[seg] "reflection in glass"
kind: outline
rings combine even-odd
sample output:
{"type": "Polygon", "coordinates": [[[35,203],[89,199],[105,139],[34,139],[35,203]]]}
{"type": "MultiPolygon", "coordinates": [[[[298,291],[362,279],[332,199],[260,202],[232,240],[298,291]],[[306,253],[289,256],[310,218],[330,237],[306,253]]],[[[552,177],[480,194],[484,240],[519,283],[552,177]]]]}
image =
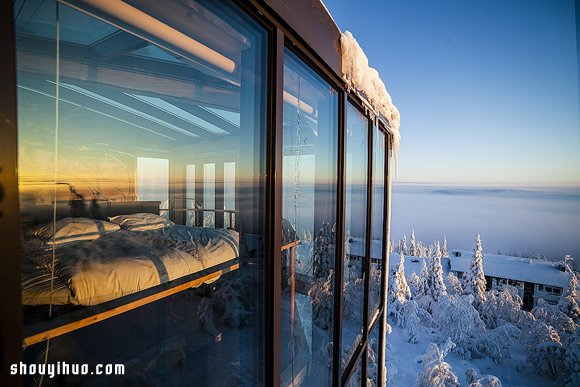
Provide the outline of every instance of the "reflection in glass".
{"type": "Polygon", "coordinates": [[[367,387],[373,387],[378,386],[378,382],[379,368],[381,366],[378,362],[379,352],[379,329],[380,321],[378,321],[369,335],[369,338],[367,350],[367,387]]]}
{"type": "Polygon", "coordinates": [[[373,138],[373,169],[372,174],[373,178],[372,183],[373,190],[372,199],[372,215],[371,219],[372,223],[371,230],[371,258],[370,271],[371,275],[369,300],[369,316],[372,318],[379,306],[381,297],[381,267],[384,237],[383,224],[384,216],[383,218],[385,194],[385,166],[386,136],[377,126],[373,126],[374,133],[373,138]]]}
{"type": "Polygon", "coordinates": [[[338,98],[335,90],[305,65],[290,51],[286,50],[284,72],[283,149],[283,226],[281,312],[281,385],[329,385],[331,380],[334,278],[337,180],[338,116],[338,98]]]}
{"type": "Polygon", "coordinates": [[[362,385],[362,357],[360,357],[355,366],[355,367],[354,371],[350,377],[350,378],[346,384],[349,387],[358,387],[362,385]]]}
{"type": "Polygon", "coordinates": [[[347,108],[346,131],[345,145],[346,149],[345,168],[345,237],[343,303],[342,338],[342,367],[346,366],[358,343],[362,338],[364,302],[364,275],[366,260],[365,256],[367,207],[368,151],[368,121],[362,113],[348,103],[347,108]]]}
{"type": "MultiPolygon", "coordinates": [[[[126,312],[46,341],[28,345],[23,356],[26,363],[123,363],[130,372],[114,380],[83,378],[82,383],[158,385],[255,385],[264,383],[263,282],[265,201],[267,33],[228,2],[198,0],[153,2],[142,0],[94,2],[71,0],[76,9],[51,1],[14,1],[17,53],[19,188],[22,225],[22,292],[25,331],[34,331],[44,323],[56,325],[88,315],[101,319],[118,305],[132,305],[126,312]]],[[[43,380],[42,385],[76,385],[82,382],[73,375],[43,380]]]]}
{"type": "MultiPolygon", "coordinates": [[[[215,163],[208,163],[204,164],[203,193],[203,204],[204,208],[212,209],[216,209],[215,202],[215,163]]],[[[203,218],[203,227],[215,227],[215,212],[211,211],[204,211],[203,218]]]]}
{"type": "MultiPolygon", "coordinates": [[[[186,197],[185,201],[186,205],[186,208],[190,208],[194,209],[198,207],[196,207],[196,164],[190,164],[186,166],[186,197]]],[[[187,211],[186,216],[186,226],[195,226],[196,211],[187,211]]]]}
{"type": "Polygon", "coordinates": [[[137,157],[137,201],[160,201],[160,212],[167,217],[169,204],[169,160],[165,159],[142,157],[137,157]]]}

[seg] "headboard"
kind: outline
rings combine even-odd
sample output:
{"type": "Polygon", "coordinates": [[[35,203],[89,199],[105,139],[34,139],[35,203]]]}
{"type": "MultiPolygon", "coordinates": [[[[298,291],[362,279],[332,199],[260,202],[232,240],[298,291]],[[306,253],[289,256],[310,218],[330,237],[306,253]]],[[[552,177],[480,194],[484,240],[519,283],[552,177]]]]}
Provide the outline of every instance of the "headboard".
{"type": "MultiPolygon", "coordinates": [[[[123,202],[80,200],[72,200],[65,202],[57,202],[56,209],[56,216],[57,220],[69,217],[85,217],[103,220],[113,216],[145,212],[159,215],[160,201],[127,201],[123,202]]],[[[21,221],[30,226],[47,223],[53,220],[54,209],[54,205],[28,205],[21,208],[21,221]]]]}

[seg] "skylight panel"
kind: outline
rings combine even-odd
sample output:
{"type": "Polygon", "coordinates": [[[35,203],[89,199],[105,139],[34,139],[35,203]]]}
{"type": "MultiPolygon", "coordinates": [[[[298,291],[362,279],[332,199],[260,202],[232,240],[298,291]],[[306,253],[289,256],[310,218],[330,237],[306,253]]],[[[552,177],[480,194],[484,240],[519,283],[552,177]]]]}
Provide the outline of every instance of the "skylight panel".
{"type": "Polygon", "coordinates": [[[209,112],[230,123],[235,126],[240,127],[240,114],[238,113],[225,110],[216,108],[200,106],[200,108],[209,112]]]}
{"type": "MultiPolygon", "coordinates": [[[[109,105],[133,114],[173,130],[184,135],[195,138],[200,137],[195,134],[148,114],[135,109],[116,101],[78,86],[66,83],[60,82],[60,86],[96,100],[109,105]]],[[[55,83],[50,81],[48,82],[55,83]]]]}
{"type": "Polygon", "coordinates": [[[127,95],[167,113],[201,128],[215,135],[226,135],[230,133],[196,116],[170,103],[159,98],[125,93],[127,95]]]}

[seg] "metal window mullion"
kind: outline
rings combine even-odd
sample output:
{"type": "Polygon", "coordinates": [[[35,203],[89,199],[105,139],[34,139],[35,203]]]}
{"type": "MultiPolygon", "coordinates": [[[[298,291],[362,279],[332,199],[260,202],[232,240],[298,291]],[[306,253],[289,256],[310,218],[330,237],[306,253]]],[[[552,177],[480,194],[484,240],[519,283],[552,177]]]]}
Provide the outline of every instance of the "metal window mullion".
{"type": "Polygon", "coordinates": [[[284,57],[284,34],[278,29],[273,29],[270,35],[269,73],[268,82],[269,98],[269,123],[267,151],[268,169],[267,173],[268,195],[266,240],[269,254],[265,261],[266,275],[266,305],[264,317],[265,335],[265,384],[275,386],[280,384],[280,338],[281,266],[281,251],[282,197],[282,165],[283,155],[282,150],[283,132],[283,89],[284,57]]]}
{"type": "Polygon", "coordinates": [[[381,278],[382,283],[381,294],[381,305],[383,309],[383,313],[381,317],[381,323],[379,327],[379,336],[378,359],[379,371],[378,375],[379,379],[379,385],[386,385],[386,367],[385,363],[386,359],[387,313],[387,296],[390,240],[390,210],[391,188],[390,160],[391,150],[391,136],[387,135],[386,139],[385,160],[384,175],[385,173],[385,194],[383,220],[383,238],[385,242],[383,245],[382,260],[383,258],[381,278]]]}
{"type": "Polygon", "coordinates": [[[344,251],[344,234],[345,204],[344,200],[345,196],[345,160],[346,110],[347,96],[345,92],[340,91],[338,109],[339,114],[338,127],[338,146],[337,161],[338,165],[337,198],[337,211],[336,244],[334,298],[333,337],[333,357],[332,382],[333,386],[339,386],[341,378],[341,347],[343,294],[342,290],[344,277],[343,267],[344,251]]]}

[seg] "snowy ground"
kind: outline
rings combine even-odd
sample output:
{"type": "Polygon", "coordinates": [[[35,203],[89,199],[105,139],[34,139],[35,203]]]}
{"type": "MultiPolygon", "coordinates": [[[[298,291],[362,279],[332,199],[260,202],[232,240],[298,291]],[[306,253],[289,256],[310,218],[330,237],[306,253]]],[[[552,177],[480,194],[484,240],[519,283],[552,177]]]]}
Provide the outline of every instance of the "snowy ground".
{"type": "MultiPolygon", "coordinates": [[[[481,374],[491,374],[497,376],[501,381],[503,386],[559,386],[549,378],[542,377],[530,372],[523,367],[526,355],[521,345],[513,345],[512,350],[512,359],[506,359],[500,364],[495,364],[489,358],[465,360],[453,352],[445,358],[459,378],[462,386],[466,385],[465,371],[473,367],[481,374]]],[[[436,335],[426,329],[419,334],[419,342],[415,344],[408,343],[406,329],[397,327],[392,320],[388,320],[392,328],[392,332],[387,339],[392,351],[387,354],[388,360],[393,362],[394,368],[388,368],[387,372],[395,372],[393,380],[388,387],[407,387],[414,386],[417,375],[422,367],[421,358],[425,353],[429,343],[436,340],[436,335]]]]}

